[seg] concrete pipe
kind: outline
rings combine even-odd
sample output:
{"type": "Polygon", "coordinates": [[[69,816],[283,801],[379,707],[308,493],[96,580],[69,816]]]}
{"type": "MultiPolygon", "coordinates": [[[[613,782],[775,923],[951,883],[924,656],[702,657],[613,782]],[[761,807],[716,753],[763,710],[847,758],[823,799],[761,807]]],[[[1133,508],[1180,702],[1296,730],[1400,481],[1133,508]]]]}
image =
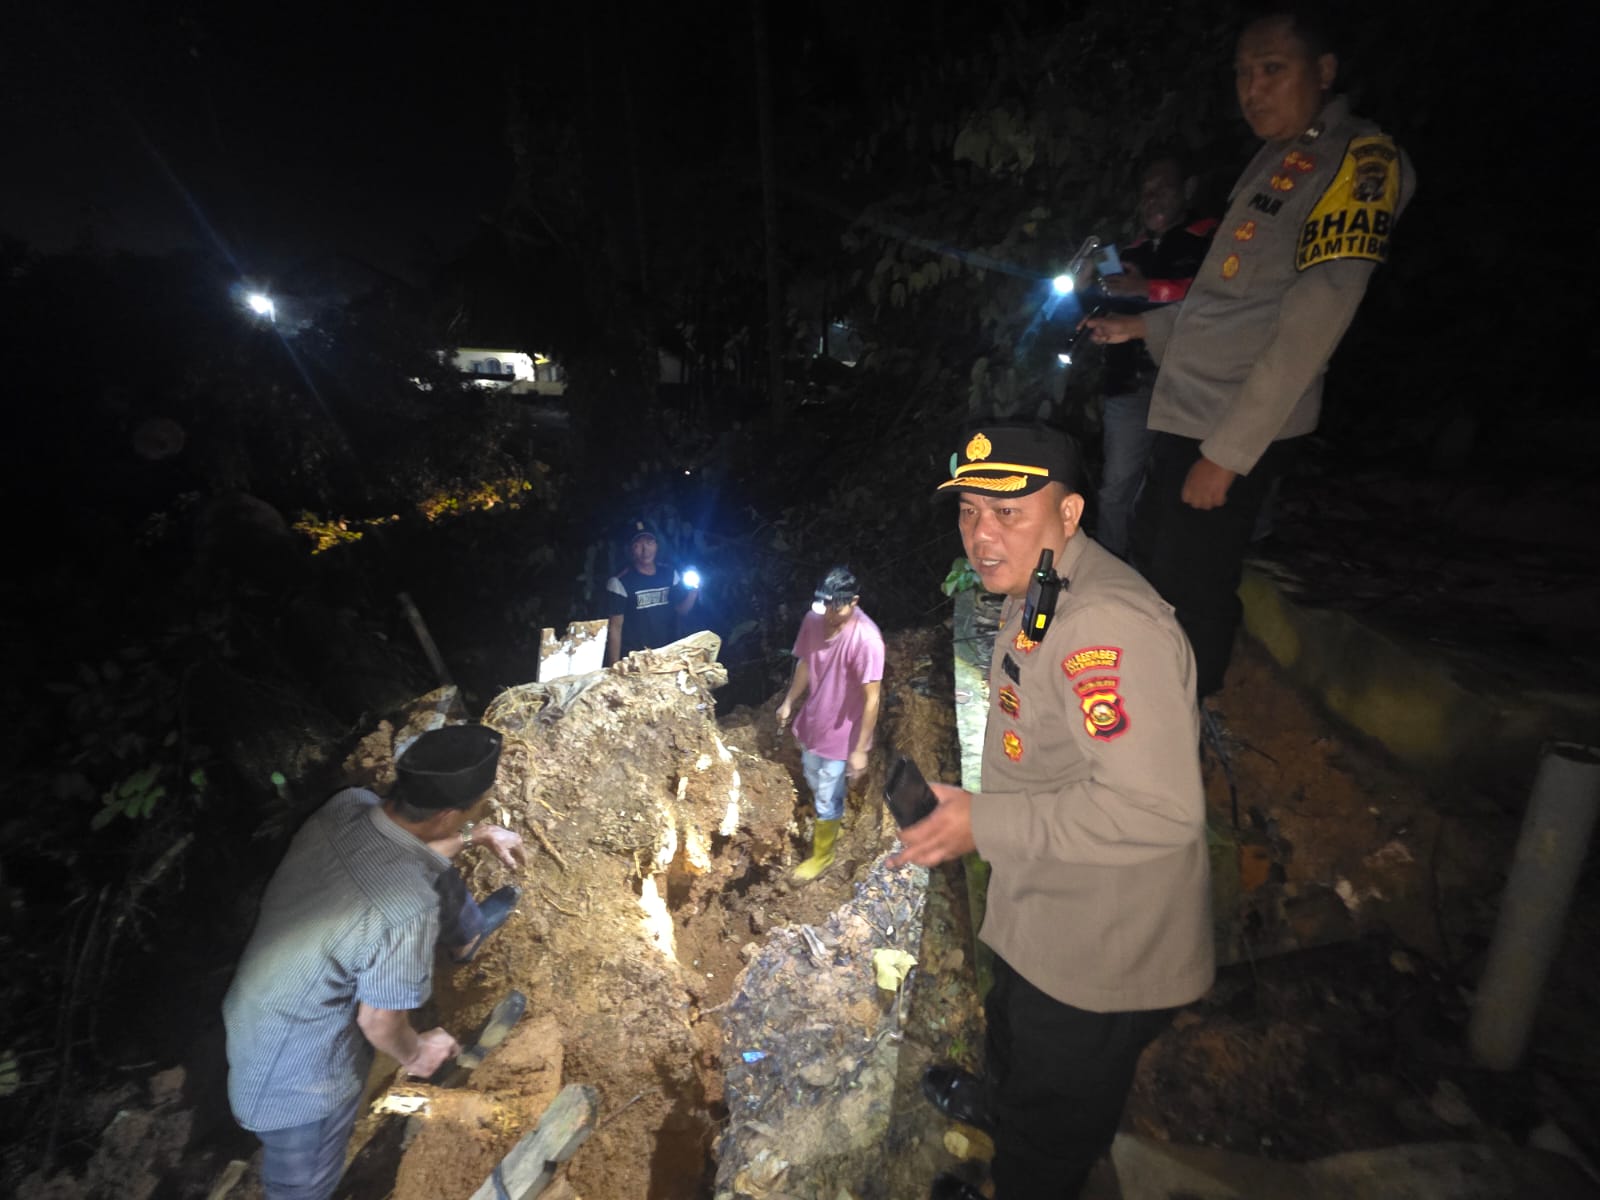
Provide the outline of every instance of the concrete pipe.
{"type": "Polygon", "coordinates": [[[1558,743],[1547,748],[1528,805],[1469,1028],[1469,1045],[1474,1058],[1486,1068],[1505,1071],[1516,1067],[1526,1051],[1549,967],[1560,945],[1566,917],[1600,807],[1600,748],[1558,743]]]}

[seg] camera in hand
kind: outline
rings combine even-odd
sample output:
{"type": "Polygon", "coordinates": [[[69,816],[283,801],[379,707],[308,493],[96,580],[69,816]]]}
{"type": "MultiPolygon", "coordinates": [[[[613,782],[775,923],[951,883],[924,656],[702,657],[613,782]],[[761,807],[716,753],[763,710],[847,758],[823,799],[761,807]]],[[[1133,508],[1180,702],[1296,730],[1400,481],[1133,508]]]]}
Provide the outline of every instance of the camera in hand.
{"type": "Polygon", "coordinates": [[[937,800],[915,762],[902,753],[891,767],[884,790],[885,803],[900,828],[905,828],[924,819],[937,807],[937,800]]]}

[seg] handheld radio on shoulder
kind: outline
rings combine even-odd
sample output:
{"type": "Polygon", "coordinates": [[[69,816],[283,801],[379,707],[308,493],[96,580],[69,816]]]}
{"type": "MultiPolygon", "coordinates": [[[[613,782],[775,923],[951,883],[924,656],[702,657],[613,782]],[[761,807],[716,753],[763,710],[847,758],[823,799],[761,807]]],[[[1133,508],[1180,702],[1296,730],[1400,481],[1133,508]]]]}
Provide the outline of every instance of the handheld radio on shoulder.
{"type": "Polygon", "coordinates": [[[1032,576],[1024,604],[1022,630],[1025,636],[1034,641],[1042,640],[1053,618],[1063,582],[1053,568],[1053,550],[1043,549],[1032,576]]]}

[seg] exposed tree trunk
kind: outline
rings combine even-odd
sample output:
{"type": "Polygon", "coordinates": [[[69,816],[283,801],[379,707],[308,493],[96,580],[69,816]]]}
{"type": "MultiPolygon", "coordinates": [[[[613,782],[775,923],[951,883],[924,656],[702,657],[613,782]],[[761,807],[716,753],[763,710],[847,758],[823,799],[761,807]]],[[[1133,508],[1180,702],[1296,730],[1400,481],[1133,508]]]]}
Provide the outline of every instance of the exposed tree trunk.
{"type": "Polygon", "coordinates": [[[779,275],[777,191],[774,138],[774,125],[765,0],[751,0],[752,10],[762,177],[767,307],[766,315],[769,403],[774,428],[783,426],[787,405],[783,383],[782,296],[779,275]]]}

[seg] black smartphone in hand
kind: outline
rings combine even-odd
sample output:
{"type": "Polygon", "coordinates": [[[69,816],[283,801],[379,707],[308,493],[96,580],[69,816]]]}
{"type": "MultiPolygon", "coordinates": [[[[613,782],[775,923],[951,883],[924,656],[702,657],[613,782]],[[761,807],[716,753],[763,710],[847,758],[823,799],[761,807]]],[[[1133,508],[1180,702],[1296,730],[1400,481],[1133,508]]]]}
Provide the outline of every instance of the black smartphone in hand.
{"type": "Polygon", "coordinates": [[[929,815],[937,806],[937,800],[914,761],[902,753],[892,765],[884,789],[885,802],[900,829],[917,823],[929,815]]]}

